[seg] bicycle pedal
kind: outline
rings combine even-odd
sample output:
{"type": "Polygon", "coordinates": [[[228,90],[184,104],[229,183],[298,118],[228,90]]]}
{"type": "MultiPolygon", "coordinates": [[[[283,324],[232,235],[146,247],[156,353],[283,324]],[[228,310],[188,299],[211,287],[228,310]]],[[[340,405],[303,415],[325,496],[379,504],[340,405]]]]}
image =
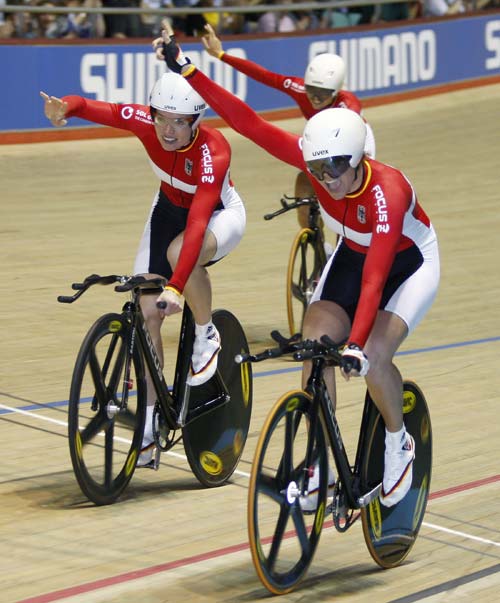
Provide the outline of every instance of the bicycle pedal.
{"type": "Polygon", "coordinates": [[[151,459],[151,461],[149,461],[149,463],[141,465],[137,465],[136,469],[148,469],[157,470],[157,468],[159,467],[155,466],[155,459],[151,459]]]}
{"type": "Polygon", "coordinates": [[[156,446],[155,452],[154,456],[152,460],[153,464],[153,469],[157,471],[159,469],[161,453],[161,450],[159,446],[156,446]]]}
{"type": "Polygon", "coordinates": [[[157,471],[159,469],[160,461],[161,451],[158,446],[156,446],[155,451],[155,452],[152,458],[147,464],[141,465],[137,465],[138,470],[139,469],[144,469],[144,468],[153,470],[157,471]]]}

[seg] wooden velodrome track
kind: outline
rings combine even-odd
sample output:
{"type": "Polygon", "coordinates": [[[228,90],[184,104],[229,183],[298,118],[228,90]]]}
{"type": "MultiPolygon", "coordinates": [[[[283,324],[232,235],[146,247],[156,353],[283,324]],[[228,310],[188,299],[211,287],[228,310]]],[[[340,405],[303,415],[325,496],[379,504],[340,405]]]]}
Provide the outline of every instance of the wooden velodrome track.
{"type": "MultiPolygon", "coordinates": [[[[257,602],[269,596],[254,572],[247,543],[246,506],[248,475],[260,426],[278,395],[299,385],[299,373],[278,360],[254,366],[254,413],[245,452],[231,483],[219,489],[202,489],[190,472],[181,445],[162,457],[160,471],[137,471],[121,502],[108,507],[94,507],[82,496],[71,470],[66,435],[66,402],[73,363],[83,335],[99,314],[120,309],[124,299],[108,288],[96,288],[71,307],[57,304],[56,295],[70,293],[70,283],[92,273],[129,273],[156,184],[140,144],[132,138],[0,146],[2,271],[0,424],[2,448],[0,470],[1,602],[198,602],[257,602]]],[[[308,575],[298,591],[281,597],[282,601],[406,602],[415,601],[498,601],[500,589],[500,463],[499,375],[500,335],[499,208],[500,84],[367,109],[365,113],[376,133],[379,159],[405,169],[438,231],[442,260],[442,281],[439,295],[428,317],[406,343],[397,362],[405,376],[416,380],[426,393],[432,413],[435,452],[431,497],[418,541],[402,567],[384,571],[373,563],[364,542],[360,523],[343,535],[326,527],[308,575]]],[[[291,191],[295,172],[231,131],[225,131],[233,147],[233,178],[247,205],[247,233],[239,248],[211,270],[214,287],[214,307],[227,307],[240,317],[254,352],[269,344],[269,332],[276,327],[286,332],[284,281],[288,250],[297,225],[293,214],[266,223],[261,216],[278,205],[280,194],[291,191]]],[[[339,417],[348,443],[356,439],[364,383],[340,383],[339,417]]],[[[165,325],[165,341],[172,349],[176,339],[177,317],[165,325]]],[[[282,126],[299,132],[304,122],[299,119],[280,122],[282,126]]]]}

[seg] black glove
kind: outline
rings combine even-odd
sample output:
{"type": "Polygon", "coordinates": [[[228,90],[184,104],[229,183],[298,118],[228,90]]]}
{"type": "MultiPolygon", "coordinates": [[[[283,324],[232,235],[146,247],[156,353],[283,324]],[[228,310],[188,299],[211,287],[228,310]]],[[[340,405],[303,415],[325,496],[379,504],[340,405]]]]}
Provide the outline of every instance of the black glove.
{"type": "Polygon", "coordinates": [[[163,54],[167,65],[170,70],[176,73],[180,74],[184,66],[191,64],[191,60],[185,56],[173,37],[170,37],[168,42],[163,41],[163,54]]]}

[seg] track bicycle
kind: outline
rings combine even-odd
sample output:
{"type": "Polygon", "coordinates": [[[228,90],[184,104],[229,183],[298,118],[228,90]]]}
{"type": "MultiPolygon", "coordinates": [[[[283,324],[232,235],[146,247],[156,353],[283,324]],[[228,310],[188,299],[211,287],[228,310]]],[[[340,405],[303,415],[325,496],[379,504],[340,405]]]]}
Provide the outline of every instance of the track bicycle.
{"type": "Polygon", "coordinates": [[[286,291],[287,312],[289,331],[291,336],[301,331],[304,315],[327,260],[325,249],[325,241],[321,221],[319,206],[316,197],[306,198],[291,197],[284,195],[280,201],[282,208],[272,213],[264,215],[264,220],[270,220],[278,216],[301,206],[309,206],[309,223],[307,228],[301,228],[295,237],[290,251],[287,270],[286,291]]]}
{"type": "Polygon", "coordinates": [[[115,284],[114,291],[129,294],[129,299],[123,306],[121,313],[107,313],[97,319],[84,338],[75,363],[70,389],[68,419],[69,446],[73,470],[82,492],[98,506],[113,503],[123,492],[132,478],[141,448],[146,416],[146,369],[150,373],[157,398],[153,413],[153,434],[157,450],[151,467],[158,470],[161,451],[168,451],[181,440],[192,472],[202,485],[209,487],[221,486],[230,478],[241,456],[247,437],[252,405],[252,368],[236,364],[234,360],[236,354],[247,354],[249,349],[245,334],[237,318],[227,310],[214,310],[212,319],[222,339],[217,371],[209,381],[197,387],[190,387],[186,382],[191,358],[194,335],[194,320],[189,307],[185,302],[182,315],[172,390],[167,387],[162,368],[140,307],[140,296],[147,294],[159,294],[167,281],[162,278],[147,279],[141,276],[93,275],[72,285],[75,295],[57,297],[60,303],[73,303],[92,286],[115,284]]]}
{"type": "Polygon", "coordinates": [[[285,339],[275,331],[272,336],[280,344],[256,355],[241,355],[237,360],[241,362],[258,362],[266,359],[287,356],[297,361],[312,360],[312,370],[305,390],[293,390],[281,396],[266,418],[255,452],[251,473],[248,496],[248,531],[252,558],[258,577],[266,588],[274,594],[284,594],[294,589],[304,577],[316,552],[326,513],[332,513],[334,527],[340,532],[346,532],[361,515],[365,542],[374,561],[383,568],[391,568],[401,563],[409,553],[416,540],[425,511],[429,493],[432,461],[432,435],[429,411],[423,393],[413,381],[404,381],[404,416],[407,429],[414,437],[416,450],[411,489],[401,501],[392,507],[382,506],[379,497],[384,466],[385,428],[383,420],[367,392],[365,398],[354,465],[350,463],[342,438],[340,426],[323,378],[324,366],[341,366],[344,361],[336,344],[325,335],[320,341],[285,339]],[[310,512],[301,510],[300,497],[308,494],[309,482],[316,468],[319,478],[316,509],[310,512]],[[328,491],[328,447],[332,453],[337,475],[333,491],[328,491]]]}

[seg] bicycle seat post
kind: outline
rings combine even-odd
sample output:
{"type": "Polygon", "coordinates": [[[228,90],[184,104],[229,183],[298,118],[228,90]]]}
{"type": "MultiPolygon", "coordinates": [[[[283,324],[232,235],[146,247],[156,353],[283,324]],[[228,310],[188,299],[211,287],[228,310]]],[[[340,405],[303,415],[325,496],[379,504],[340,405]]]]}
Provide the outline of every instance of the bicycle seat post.
{"type": "Polygon", "coordinates": [[[183,394],[183,397],[180,410],[178,415],[177,422],[179,427],[183,427],[185,424],[187,414],[190,395],[190,391],[191,387],[186,383],[183,394]]]}

